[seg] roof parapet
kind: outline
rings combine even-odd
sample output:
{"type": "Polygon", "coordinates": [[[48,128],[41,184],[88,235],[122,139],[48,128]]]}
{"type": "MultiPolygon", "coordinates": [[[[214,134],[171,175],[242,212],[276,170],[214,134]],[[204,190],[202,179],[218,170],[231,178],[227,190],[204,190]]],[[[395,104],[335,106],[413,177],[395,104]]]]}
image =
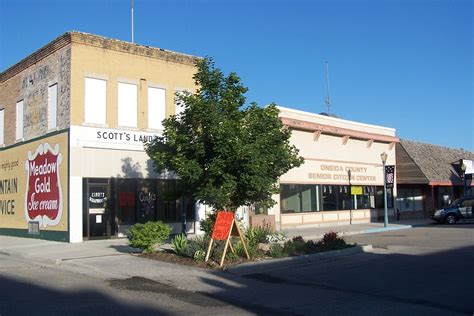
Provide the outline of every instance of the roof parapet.
{"type": "Polygon", "coordinates": [[[2,83],[67,45],[73,43],[121,52],[127,53],[140,56],[188,65],[194,65],[200,57],[184,54],[153,47],[136,44],[120,40],[108,38],[102,36],[86,33],[74,31],[70,31],[63,34],[4,71],[0,73],[0,83],[2,83]]]}

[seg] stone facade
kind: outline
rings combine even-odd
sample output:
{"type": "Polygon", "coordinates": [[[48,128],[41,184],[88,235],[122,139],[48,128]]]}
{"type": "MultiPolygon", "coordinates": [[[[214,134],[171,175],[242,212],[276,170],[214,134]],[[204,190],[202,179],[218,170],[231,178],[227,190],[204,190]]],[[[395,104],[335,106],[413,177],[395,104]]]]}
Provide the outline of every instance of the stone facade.
{"type": "Polygon", "coordinates": [[[24,108],[23,114],[24,134],[24,139],[29,140],[44,135],[48,133],[48,87],[54,84],[58,84],[57,109],[57,129],[64,129],[69,127],[70,119],[70,82],[71,54],[70,45],[67,45],[42,59],[38,62],[6,79],[2,84],[0,91],[0,105],[5,108],[5,145],[11,145],[16,141],[15,133],[16,103],[23,100],[24,108]]]}

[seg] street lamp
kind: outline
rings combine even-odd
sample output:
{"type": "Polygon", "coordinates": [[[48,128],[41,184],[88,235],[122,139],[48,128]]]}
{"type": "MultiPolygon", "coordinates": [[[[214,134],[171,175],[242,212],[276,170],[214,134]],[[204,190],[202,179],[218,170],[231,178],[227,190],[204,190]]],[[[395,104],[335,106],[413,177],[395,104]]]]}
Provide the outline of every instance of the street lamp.
{"type": "Polygon", "coordinates": [[[388,225],[388,219],[387,200],[387,196],[386,177],[386,172],[385,167],[388,155],[386,155],[388,154],[384,152],[380,155],[382,162],[383,166],[384,194],[384,227],[387,227],[388,225]]]}

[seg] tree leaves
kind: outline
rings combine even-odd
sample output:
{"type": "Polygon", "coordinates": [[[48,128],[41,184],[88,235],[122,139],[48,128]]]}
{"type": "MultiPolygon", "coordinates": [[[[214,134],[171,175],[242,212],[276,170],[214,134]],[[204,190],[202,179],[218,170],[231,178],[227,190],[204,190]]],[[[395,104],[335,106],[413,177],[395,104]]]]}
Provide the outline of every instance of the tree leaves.
{"type": "Polygon", "coordinates": [[[226,76],[215,66],[212,59],[207,58],[197,62],[197,72],[194,77],[198,90],[193,94],[189,93],[177,94],[178,101],[184,103],[184,111],[178,116],[173,116],[163,121],[164,129],[163,135],[146,145],[146,152],[155,163],[157,171],[172,170],[179,176],[181,194],[191,194],[197,200],[218,209],[235,209],[240,206],[258,203],[269,206],[275,203],[270,197],[278,191],[277,183],[280,176],[303,162],[302,158],[298,156],[298,150],[289,142],[291,131],[284,128],[278,116],[279,111],[274,104],[261,108],[254,103],[244,109],[246,88],[241,84],[240,79],[234,72],[226,76]]]}

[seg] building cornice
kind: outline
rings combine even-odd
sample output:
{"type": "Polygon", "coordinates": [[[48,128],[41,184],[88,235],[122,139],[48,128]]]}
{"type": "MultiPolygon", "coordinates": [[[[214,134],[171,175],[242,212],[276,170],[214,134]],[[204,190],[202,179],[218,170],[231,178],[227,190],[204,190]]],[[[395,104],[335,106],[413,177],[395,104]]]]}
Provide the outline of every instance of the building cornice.
{"type": "Polygon", "coordinates": [[[130,54],[154,59],[158,59],[176,63],[194,66],[199,57],[170,51],[162,49],[132,43],[120,40],[112,39],[96,35],[74,31],[63,34],[6,70],[0,73],[0,83],[3,83],[14,76],[52,54],[62,48],[72,43],[130,54]]]}
{"type": "Polygon", "coordinates": [[[0,73],[0,83],[3,83],[14,76],[33,65],[50,55],[69,44],[70,44],[70,33],[65,33],[36,51],[25,58],[4,71],[0,73]]]}
{"type": "Polygon", "coordinates": [[[380,134],[359,131],[351,129],[344,128],[327,125],[290,118],[281,117],[282,123],[292,129],[312,132],[316,132],[321,134],[325,134],[343,137],[349,137],[355,139],[370,141],[374,141],[388,143],[397,143],[400,141],[398,137],[380,134]]]}

